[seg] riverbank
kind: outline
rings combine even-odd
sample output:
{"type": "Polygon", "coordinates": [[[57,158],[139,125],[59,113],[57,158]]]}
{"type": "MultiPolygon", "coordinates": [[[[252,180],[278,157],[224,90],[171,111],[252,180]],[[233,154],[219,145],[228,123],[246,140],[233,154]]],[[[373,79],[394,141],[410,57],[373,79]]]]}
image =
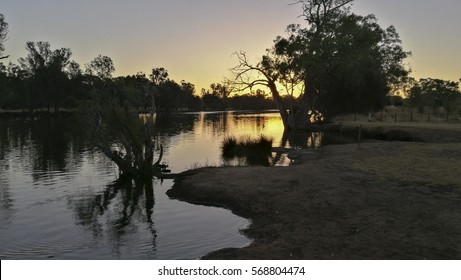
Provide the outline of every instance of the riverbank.
{"type": "Polygon", "coordinates": [[[334,145],[315,150],[295,150],[291,154],[297,164],[287,167],[238,167],[206,168],[184,172],[167,195],[193,203],[225,207],[244,217],[251,219],[252,225],[243,232],[255,241],[249,246],[237,249],[225,249],[210,253],[203,258],[216,259],[461,259],[461,253],[461,169],[461,124],[411,124],[398,126],[376,123],[344,123],[341,127],[346,130],[355,128],[360,124],[365,132],[378,130],[388,135],[399,131],[425,142],[387,142],[375,141],[362,143],[358,149],[357,144],[334,145]]]}

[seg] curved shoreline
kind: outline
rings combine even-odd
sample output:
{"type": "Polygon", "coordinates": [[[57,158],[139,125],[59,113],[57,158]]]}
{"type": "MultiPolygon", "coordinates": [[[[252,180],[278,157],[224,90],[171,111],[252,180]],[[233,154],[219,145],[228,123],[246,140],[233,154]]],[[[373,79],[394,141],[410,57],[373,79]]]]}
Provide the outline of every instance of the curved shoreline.
{"type": "MultiPolygon", "coordinates": [[[[298,163],[288,167],[237,167],[205,168],[183,172],[167,195],[171,197],[194,203],[224,207],[243,217],[251,219],[252,225],[243,232],[254,241],[248,247],[223,249],[209,254],[203,258],[218,259],[461,259],[461,224],[461,149],[461,143],[456,141],[461,134],[461,130],[448,130],[445,138],[440,130],[437,137],[451,143],[370,142],[362,144],[358,150],[357,144],[329,146],[316,150],[297,151],[298,163]]],[[[421,135],[432,132],[424,128],[410,127],[421,135]]]]}

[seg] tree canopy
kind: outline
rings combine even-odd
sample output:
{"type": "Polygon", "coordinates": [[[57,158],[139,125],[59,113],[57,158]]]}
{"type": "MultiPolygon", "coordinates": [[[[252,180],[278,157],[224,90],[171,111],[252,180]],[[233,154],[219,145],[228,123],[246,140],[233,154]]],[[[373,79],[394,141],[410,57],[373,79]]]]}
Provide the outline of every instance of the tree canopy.
{"type": "Polygon", "coordinates": [[[36,104],[39,106],[44,106],[48,107],[53,106],[57,109],[65,97],[63,94],[66,90],[68,85],[68,80],[65,71],[70,62],[70,58],[72,54],[69,48],[63,48],[52,50],[49,43],[40,41],[41,42],[27,42],[26,49],[28,52],[27,56],[18,60],[25,77],[28,79],[30,92],[29,96],[30,102],[29,106],[33,106],[32,102],[42,101],[42,104],[36,104]]]}
{"type": "Polygon", "coordinates": [[[102,80],[104,80],[112,78],[112,75],[115,70],[115,68],[113,62],[111,58],[107,56],[104,56],[100,54],[89,63],[84,66],[86,66],[86,70],[85,72],[90,75],[95,76],[101,79],[102,80]]]}
{"type": "Polygon", "coordinates": [[[263,85],[270,89],[279,109],[286,128],[304,128],[309,125],[308,114],[315,109],[320,110],[324,115],[331,116],[341,113],[358,112],[376,109],[384,104],[384,100],[390,89],[404,79],[409,73],[404,64],[404,60],[410,53],[403,50],[398,34],[393,26],[383,29],[378,23],[374,15],[360,16],[349,11],[352,0],[308,0],[300,1],[307,26],[289,25],[287,29],[287,35],[277,37],[273,45],[257,64],[250,64],[244,53],[237,53],[239,64],[233,69],[237,83],[242,88],[263,85]],[[290,94],[296,87],[302,89],[298,97],[292,99],[292,104],[284,104],[280,96],[280,84],[290,94]]]}
{"type": "Polygon", "coordinates": [[[461,97],[461,93],[459,89],[459,83],[457,82],[447,80],[428,78],[424,79],[420,79],[418,82],[414,82],[413,86],[410,90],[408,96],[412,104],[422,106],[429,106],[434,108],[439,107],[443,107],[449,111],[453,109],[452,107],[453,101],[457,98],[461,97]]]}

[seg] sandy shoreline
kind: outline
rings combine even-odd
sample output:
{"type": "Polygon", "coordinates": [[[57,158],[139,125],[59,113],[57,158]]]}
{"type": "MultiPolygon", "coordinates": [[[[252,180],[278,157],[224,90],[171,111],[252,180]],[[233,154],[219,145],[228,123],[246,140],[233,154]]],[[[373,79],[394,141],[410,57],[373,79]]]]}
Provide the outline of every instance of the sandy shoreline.
{"type": "MultiPolygon", "coordinates": [[[[246,248],[220,250],[203,257],[214,259],[461,259],[461,139],[461,124],[447,126],[399,126],[398,129],[419,137],[430,143],[401,142],[382,142],[378,141],[362,143],[359,149],[356,144],[326,146],[316,150],[297,150],[292,156],[297,157],[297,164],[287,167],[235,167],[203,168],[183,173],[168,193],[171,197],[195,203],[225,207],[244,217],[251,219],[252,225],[244,233],[255,241],[246,248]]],[[[395,130],[395,126],[391,126],[382,130],[395,130]]],[[[369,127],[376,128],[376,124],[369,127]]]]}

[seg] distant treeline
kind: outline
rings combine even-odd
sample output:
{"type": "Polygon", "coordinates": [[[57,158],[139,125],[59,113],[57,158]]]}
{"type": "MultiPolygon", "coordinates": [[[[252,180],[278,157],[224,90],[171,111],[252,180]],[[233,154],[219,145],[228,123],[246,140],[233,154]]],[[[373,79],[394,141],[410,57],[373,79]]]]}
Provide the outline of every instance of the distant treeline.
{"type": "Polygon", "coordinates": [[[260,91],[253,92],[241,95],[232,95],[232,90],[230,86],[218,83],[210,85],[210,89],[203,89],[197,94],[194,84],[184,81],[177,82],[169,78],[167,70],[163,68],[154,68],[150,75],[140,73],[123,77],[111,77],[115,69],[111,57],[100,55],[86,65],[83,70],[79,64],[71,59],[72,51],[67,48],[52,50],[48,42],[28,42],[26,48],[28,52],[27,56],[18,60],[19,64],[10,63],[6,65],[0,62],[0,109],[17,109],[33,111],[37,109],[53,111],[76,108],[84,101],[91,100],[95,95],[115,97],[126,108],[137,110],[142,110],[150,105],[151,100],[144,92],[146,87],[155,86],[155,104],[158,111],[163,112],[236,109],[274,109],[273,101],[260,91]]]}
{"type": "MultiPolygon", "coordinates": [[[[309,108],[314,107],[333,116],[338,114],[360,112],[379,109],[384,105],[386,94],[399,92],[406,97],[405,102],[397,97],[387,98],[388,104],[406,104],[416,107],[443,107],[449,112],[459,112],[461,108],[461,95],[458,82],[431,78],[416,80],[408,76],[409,71],[405,69],[402,61],[410,54],[402,49],[395,28],[390,27],[385,31],[377,29],[368,30],[371,34],[386,35],[381,45],[389,53],[384,58],[375,53],[365,57],[376,59],[378,62],[357,64],[364,56],[361,52],[355,52],[349,39],[340,36],[332,41],[332,47],[339,48],[338,43],[344,41],[344,54],[340,55],[336,66],[329,70],[322,62],[329,59],[315,58],[317,53],[306,47],[316,48],[304,42],[300,45],[296,38],[301,39],[313,32],[291,25],[289,29],[299,35],[286,38],[278,37],[274,49],[262,58],[263,60],[255,66],[248,64],[245,53],[236,54],[240,63],[233,71],[237,78],[236,84],[228,81],[211,84],[209,88],[197,91],[194,84],[183,80],[179,82],[170,79],[166,68],[153,68],[151,74],[139,73],[122,77],[112,77],[115,69],[112,59],[107,56],[99,55],[82,67],[72,59],[72,51],[68,48],[52,49],[48,42],[26,42],[26,56],[18,59],[18,63],[3,63],[9,57],[5,51],[5,43],[8,33],[8,24],[0,13],[0,109],[36,111],[57,111],[63,109],[75,109],[89,102],[108,103],[115,102],[129,110],[144,110],[152,105],[152,91],[155,98],[155,108],[160,112],[237,109],[242,110],[248,109],[257,110],[278,108],[282,115],[287,116],[296,111],[301,113],[301,123],[304,123],[309,108]],[[264,83],[271,91],[270,96],[260,90],[242,93],[241,86],[262,85],[259,79],[246,81],[242,78],[255,69],[269,80],[264,83]],[[298,98],[290,94],[281,96],[276,88],[277,83],[287,86],[301,84],[305,89],[298,98]],[[317,77],[316,81],[309,82],[308,77],[317,77]],[[311,71],[319,75],[305,75],[311,71]],[[352,75],[351,69],[358,72],[352,75]],[[306,60],[311,54],[314,58],[306,60]],[[360,55],[357,60],[353,55],[360,55]],[[352,61],[344,61],[345,57],[352,61]],[[388,65],[392,59],[396,61],[388,65]],[[234,88],[240,84],[239,90],[234,88]],[[306,61],[313,62],[304,65],[306,61]]],[[[344,34],[353,34],[354,28],[361,30],[362,25],[376,26],[374,17],[354,17],[345,10],[343,15],[346,23],[352,20],[355,24],[353,28],[346,24],[344,34]]],[[[327,55],[332,52],[328,49],[317,52],[327,55]]],[[[363,43],[359,35],[355,44],[363,43]]],[[[321,3],[311,2],[314,8],[321,3]]],[[[365,45],[371,50],[376,50],[373,46],[365,45]]]]}
{"type": "MultiPolygon", "coordinates": [[[[19,64],[10,63],[5,65],[0,61],[0,109],[35,111],[36,109],[53,112],[62,109],[76,109],[81,104],[92,100],[95,96],[115,98],[120,104],[129,109],[142,111],[150,106],[151,101],[145,93],[145,88],[154,85],[156,89],[155,94],[155,105],[158,112],[167,112],[234,109],[239,110],[256,110],[275,109],[275,104],[271,97],[261,90],[240,94],[234,94],[234,89],[231,82],[214,83],[207,89],[202,88],[200,92],[196,91],[195,85],[184,80],[177,82],[169,78],[168,71],[164,68],[153,68],[150,74],[139,73],[122,77],[113,77],[112,74],[115,70],[111,57],[99,55],[82,68],[79,64],[71,59],[72,51],[67,48],[52,50],[48,42],[28,42],[26,46],[28,53],[26,57],[18,59],[19,64]]],[[[449,81],[438,79],[422,79],[418,81],[410,78],[402,89],[407,99],[396,96],[388,98],[387,104],[416,106],[445,107],[447,111],[454,112],[461,110],[461,96],[458,82],[449,81]]]]}

